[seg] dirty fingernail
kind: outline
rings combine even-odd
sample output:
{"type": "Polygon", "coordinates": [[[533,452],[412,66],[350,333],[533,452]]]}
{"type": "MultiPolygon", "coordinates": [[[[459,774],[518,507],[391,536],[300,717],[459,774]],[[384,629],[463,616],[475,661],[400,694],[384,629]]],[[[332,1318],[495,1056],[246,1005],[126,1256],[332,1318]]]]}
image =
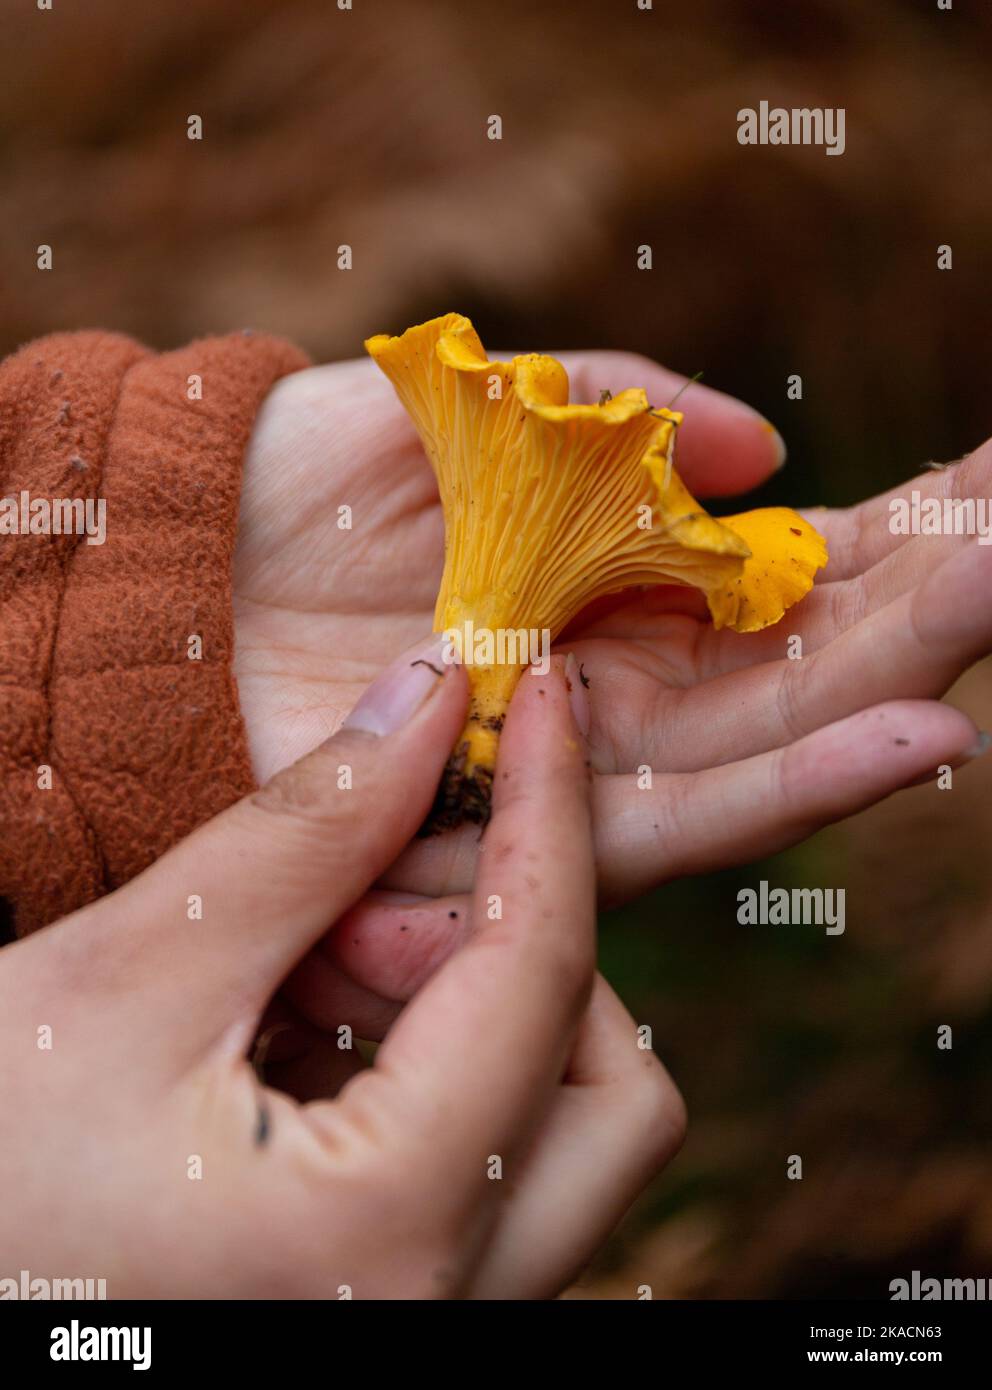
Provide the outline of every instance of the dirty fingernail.
{"type": "Polygon", "coordinates": [[[439,633],[406,653],[377,677],[364,693],[342,724],[342,729],[366,732],[381,736],[396,731],[414,715],[443,676],[448,647],[443,634],[439,633]]]}

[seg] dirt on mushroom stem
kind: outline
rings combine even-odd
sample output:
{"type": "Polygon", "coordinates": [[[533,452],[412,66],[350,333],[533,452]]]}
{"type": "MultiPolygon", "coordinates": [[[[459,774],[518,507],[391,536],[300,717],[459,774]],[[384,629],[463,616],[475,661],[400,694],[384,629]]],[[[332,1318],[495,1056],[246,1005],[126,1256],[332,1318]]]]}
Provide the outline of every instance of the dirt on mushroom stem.
{"type": "Polygon", "coordinates": [[[463,742],[450,757],[445,767],[432,808],[418,834],[426,838],[467,823],[477,824],[484,827],[490,820],[493,777],[493,768],[476,765],[470,772],[466,771],[468,744],[463,742]]]}
{"type": "Polygon", "coordinates": [[[526,668],[515,665],[482,666],[469,664],[470,698],[466,722],[444,770],[432,808],[419,833],[423,838],[466,823],[486,825],[490,817],[492,789],[498,745],[510,699],[526,668]]]}

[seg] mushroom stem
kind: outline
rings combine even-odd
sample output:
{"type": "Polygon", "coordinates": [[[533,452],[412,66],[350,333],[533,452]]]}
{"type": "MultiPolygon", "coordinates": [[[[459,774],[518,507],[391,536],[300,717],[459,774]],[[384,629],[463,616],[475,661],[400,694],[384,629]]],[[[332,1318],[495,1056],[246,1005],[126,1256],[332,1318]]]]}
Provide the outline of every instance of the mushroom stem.
{"type": "Polygon", "coordinates": [[[470,688],[470,697],[466,722],[445,767],[433,807],[421,831],[421,835],[431,835],[467,822],[485,825],[490,817],[492,788],[499,737],[511,697],[525,667],[515,665],[467,666],[470,688]]]}

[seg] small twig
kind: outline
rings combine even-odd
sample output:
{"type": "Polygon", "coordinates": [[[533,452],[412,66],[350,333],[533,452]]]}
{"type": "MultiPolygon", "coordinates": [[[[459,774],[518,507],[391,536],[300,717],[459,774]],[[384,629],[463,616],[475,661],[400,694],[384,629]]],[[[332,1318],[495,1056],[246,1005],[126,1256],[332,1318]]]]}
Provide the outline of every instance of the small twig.
{"type": "Polygon", "coordinates": [[[670,409],[685,391],[692,385],[701,380],[703,373],[701,370],[683,384],[672,399],[665,408],[670,409]]]}

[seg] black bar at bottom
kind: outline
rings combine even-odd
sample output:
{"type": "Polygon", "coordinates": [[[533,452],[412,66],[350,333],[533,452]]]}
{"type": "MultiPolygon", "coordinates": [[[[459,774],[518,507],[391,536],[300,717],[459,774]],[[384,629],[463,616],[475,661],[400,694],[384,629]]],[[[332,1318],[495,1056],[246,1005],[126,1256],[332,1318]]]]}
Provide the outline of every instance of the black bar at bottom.
{"type": "Polygon", "coordinates": [[[472,1338],[490,1382],[503,1366],[510,1377],[533,1365],[533,1351],[546,1350],[554,1359],[556,1378],[574,1364],[578,1373],[588,1376],[590,1349],[622,1368],[655,1366],[660,1374],[677,1366],[698,1370],[827,1367],[870,1365],[965,1367],[985,1350],[990,1326],[988,1302],[596,1302],[569,1300],[550,1303],[407,1303],[352,1300],[330,1303],[48,1302],[8,1303],[0,1311],[0,1335],[7,1363],[21,1366],[28,1377],[57,1365],[66,1384],[85,1372],[175,1375],[191,1371],[295,1376],[308,1364],[329,1374],[347,1364],[352,1375],[361,1375],[362,1360],[378,1381],[394,1366],[399,1373],[420,1367],[441,1383],[471,1372],[447,1344],[447,1333],[472,1338]]]}

